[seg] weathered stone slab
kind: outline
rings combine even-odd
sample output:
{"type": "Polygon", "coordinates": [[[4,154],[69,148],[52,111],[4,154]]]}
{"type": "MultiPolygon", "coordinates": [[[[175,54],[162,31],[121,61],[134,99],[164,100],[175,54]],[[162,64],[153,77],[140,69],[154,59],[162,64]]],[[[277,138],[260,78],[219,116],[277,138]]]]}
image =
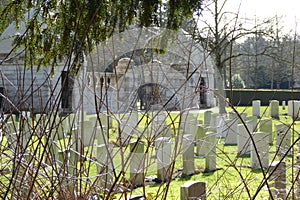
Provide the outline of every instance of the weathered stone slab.
{"type": "Polygon", "coordinates": [[[269,169],[270,176],[269,181],[271,181],[272,184],[268,185],[271,187],[272,196],[274,197],[271,199],[286,199],[287,195],[286,192],[286,166],[285,162],[275,161],[270,164],[269,169]],[[273,180],[273,184],[272,182],[273,180]]]}
{"type": "Polygon", "coordinates": [[[184,184],[181,186],[180,195],[180,200],[185,200],[198,199],[205,200],[206,198],[206,183],[204,182],[192,181],[194,182],[188,182],[184,184]]]}

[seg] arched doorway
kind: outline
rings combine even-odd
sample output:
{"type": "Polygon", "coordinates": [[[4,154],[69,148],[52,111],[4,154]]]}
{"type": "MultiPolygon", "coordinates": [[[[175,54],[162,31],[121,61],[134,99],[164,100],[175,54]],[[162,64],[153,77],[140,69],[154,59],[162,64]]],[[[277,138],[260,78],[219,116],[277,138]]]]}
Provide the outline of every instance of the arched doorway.
{"type": "Polygon", "coordinates": [[[140,103],[140,110],[148,110],[154,105],[164,105],[167,110],[177,110],[180,106],[176,96],[171,90],[157,83],[148,83],[141,85],[138,89],[138,100],[140,103]]]}

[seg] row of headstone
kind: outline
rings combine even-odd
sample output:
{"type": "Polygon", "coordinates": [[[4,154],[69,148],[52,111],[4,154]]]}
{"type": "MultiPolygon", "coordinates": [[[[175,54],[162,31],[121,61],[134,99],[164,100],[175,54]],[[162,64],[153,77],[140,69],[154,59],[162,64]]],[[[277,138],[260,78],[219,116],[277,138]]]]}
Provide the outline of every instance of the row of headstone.
{"type": "MultiPolygon", "coordinates": [[[[300,107],[300,101],[298,100],[289,100],[288,103],[288,115],[292,117],[294,119],[296,119],[300,117],[300,111],[299,113],[300,107]]],[[[270,111],[270,117],[275,118],[279,118],[279,101],[277,100],[271,100],[269,105],[270,111]]],[[[259,100],[253,100],[252,103],[252,115],[254,116],[261,117],[260,109],[261,103],[261,101],[259,100]]],[[[284,110],[286,106],[286,101],[282,101],[282,109],[284,110]]]]}

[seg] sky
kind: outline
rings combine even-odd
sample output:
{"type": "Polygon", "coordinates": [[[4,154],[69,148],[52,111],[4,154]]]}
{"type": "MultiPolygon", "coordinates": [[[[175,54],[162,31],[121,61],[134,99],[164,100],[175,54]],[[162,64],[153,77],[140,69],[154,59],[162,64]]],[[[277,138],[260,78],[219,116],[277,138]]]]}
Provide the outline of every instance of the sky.
{"type": "Polygon", "coordinates": [[[261,19],[266,18],[270,18],[276,15],[282,17],[282,26],[284,26],[285,31],[293,30],[294,33],[296,26],[297,28],[297,33],[300,34],[300,0],[228,0],[227,4],[228,8],[233,10],[233,11],[237,12],[239,4],[241,1],[241,8],[240,12],[241,17],[254,18],[256,17],[261,19]],[[297,21],[297,26],[296,24],[297,21]]]}

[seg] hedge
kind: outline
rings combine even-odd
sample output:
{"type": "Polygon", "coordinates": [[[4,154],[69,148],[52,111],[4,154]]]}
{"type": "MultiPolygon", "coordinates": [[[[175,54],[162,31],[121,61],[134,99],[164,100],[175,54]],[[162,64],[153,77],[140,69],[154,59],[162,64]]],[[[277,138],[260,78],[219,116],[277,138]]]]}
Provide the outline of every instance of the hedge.
{"type": "Polygon", "coordinates": [[[277,90],[257,89],[235,89],[229,90],[231,89],[226,89],[226,95],[229,100],[231,96],[230,94],[232,90],[232,103],[236,106],[247,106],[252,105],[252,101],[255,100],[261,100],[261,105],[266,106],[264,105],[269,105],[270,100],[278,100],[279,102],[293,100],[300,100],[300,90],[277,90]]]}

